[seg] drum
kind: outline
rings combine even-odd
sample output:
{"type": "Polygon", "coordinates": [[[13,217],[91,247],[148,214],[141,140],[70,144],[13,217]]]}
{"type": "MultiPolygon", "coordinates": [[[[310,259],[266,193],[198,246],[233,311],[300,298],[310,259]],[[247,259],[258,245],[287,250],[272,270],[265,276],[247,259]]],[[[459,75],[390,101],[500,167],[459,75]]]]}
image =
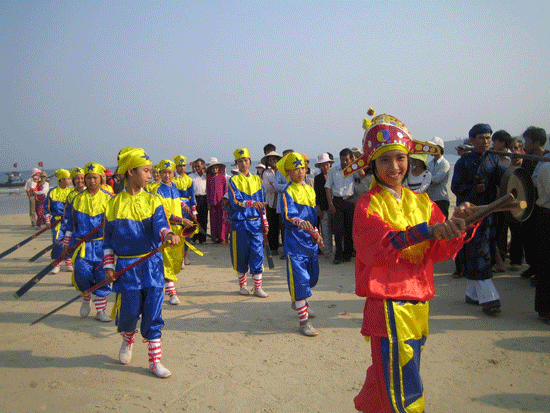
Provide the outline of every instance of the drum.
{"type": "Polygon", "coordinates": [[[526,208],[520,208],[507,211],[506,213],[511,215],[516,221],[525,221],[531,214],[534,208],[535,202],[535,188],[531,177],[527,171],[520,167],[509,167],[502,176],[499,189],[499,194],[501,197],[509,193],[513,195],[516,201],[524,201],[528,204],[526,208]]]}

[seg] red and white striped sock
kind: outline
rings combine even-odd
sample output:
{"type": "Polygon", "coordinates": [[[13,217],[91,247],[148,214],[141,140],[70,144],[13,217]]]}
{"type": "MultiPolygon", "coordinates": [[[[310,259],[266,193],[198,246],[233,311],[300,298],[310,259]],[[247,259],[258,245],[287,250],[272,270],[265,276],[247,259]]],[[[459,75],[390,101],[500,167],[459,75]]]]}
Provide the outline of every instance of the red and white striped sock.
{"type": "Polygon", "coordinates": [[[67,259],[66,258],[65,263],[67,267],[71,267],[73,266],[71,260],[72,259],[67,259]]]}
{"type": "Polygon", "coordinates": [[[295,302],[296,310],[297,310],[300,321],[300,322],[307,321],[309,317],[308,310],[308,306],[306,300],[300,300],[295,302]]]}
{"type": "Polygon", "coordinates": [[[138,331],[139,330],[135,330],[132,332],[122,332],[121,334],[123,339],[125,343],[129,346],[135,342],[135,336],[138,331]]]}
{"type": "Polygon", "coordinates": [[[89,302],[91,298],[91,294],[89,294],[84,296],[83,295],[83,299],[85,302],[89,302]]]}
{"type": "Polygon", "coordinates": [[[107,301],[107,297],[95,297],[93,301],[97,312],[103,311],[104,312],[106,308],[107,301]]]}
{"type": "Polygon", "coordinates": [[[175,286],[173,282],[169,281],[170,282],[165,282],[165,291],[168,296],[171,297],[178,294],[177,293],[175,286]]]}
{"type": "Polygon", "coordinates": [[[155,363],[161,360],[162,354],[162,348],[160,339],[155,339],[151,340],[148,340],[148,348],[149,362],[151,363],[155,363]]]}
{"type": "Polygon", "coordinates": [[[258,273],[260,274],[255,274],[253,275],[254,283],[254,288],[257,289],[261,288],[262,286],[262,273],[258,273]]]}
{"type": "Polygon", "coordinates": [[[247,285],[247,274],[245,273],[238,273],[239,283],[240,287],[246,287],[247,285]]]}

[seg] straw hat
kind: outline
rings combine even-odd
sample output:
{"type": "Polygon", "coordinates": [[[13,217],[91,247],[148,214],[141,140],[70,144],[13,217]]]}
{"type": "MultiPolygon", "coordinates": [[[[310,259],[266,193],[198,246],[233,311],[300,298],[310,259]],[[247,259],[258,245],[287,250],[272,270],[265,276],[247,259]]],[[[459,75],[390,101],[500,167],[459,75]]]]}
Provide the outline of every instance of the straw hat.
{"type": "Polygon", "coordinates": [[[278,161],[283,157],[275,151],[272,151],[268,153],[261,159],[261,164],[266,165],[267,165],[267,161],[268,157],[272,156],[277,158],[276,162],[277,161],[278,161]]]}

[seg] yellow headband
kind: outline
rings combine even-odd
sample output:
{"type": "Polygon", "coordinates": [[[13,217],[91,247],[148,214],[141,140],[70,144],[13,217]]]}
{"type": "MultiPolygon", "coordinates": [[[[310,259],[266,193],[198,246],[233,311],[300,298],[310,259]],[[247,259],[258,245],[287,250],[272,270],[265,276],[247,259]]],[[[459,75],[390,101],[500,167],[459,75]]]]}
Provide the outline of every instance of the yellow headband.
{"type": "Polygon", "coordinates": [[[90,173],[93,173],[101,175],[103,174],[106,168],[100,164],[93,162],[88,162],[84,167],[84,174],[86,175],[90,173]]]}
{"type": "Polygon", "coordinates": [[[242,158],[251,158],[250,155],[250,154],[247,148],[240,148],[236,150],[235,150],[233,154],[234,154],[235,160],[236,161],[242,158]]]}
{"type": "Polygon", "coordinates": [[[295,152],[291,152],[279,160],[276,165],[277,168],[289,182],[289,174],[286,172],[288,171],[300,168],[301,167],[305,167],[306,165],[304,157],[300,154],[295,152]]]}
{"type": "Polygon", "coordinates": [[[148,165],[152,165],[152,162],[149,157],[142,148],[133,148],[119,155],[118,166],[118,173],[123,175],[130,169],[136,168],[142,166],[148,165]]]}
{"type": "Polygon", "coordinates": [[[78,167],[74,167],[71,171],[70,173],[70,177],[73,178],[77,175],[82,174],[84,174],[84,170],[82,168],[78,167]]]}
{"type": "Polygon", "coordinates": [[[65,178],[69,178],[70,176],[70,171],[69,171],[65,169],[60,169],[56,170],[55,174],[58,181],[65,178]]]}
{"type": "Polygon", "coordinates": [[[178,155],[173,158],[173,159],[177,167],[178,166],[183,165],[187,165],[187,160],[185,156],[181,155],[178,155]]]}
{"type": "Polygon", "coordinates": [[[161,160],[156,167],[159,171],[167,170],[171,170],[174,171],[175,169],[175,165],[173,161],[165,159],[167,160],[161,160]]]}

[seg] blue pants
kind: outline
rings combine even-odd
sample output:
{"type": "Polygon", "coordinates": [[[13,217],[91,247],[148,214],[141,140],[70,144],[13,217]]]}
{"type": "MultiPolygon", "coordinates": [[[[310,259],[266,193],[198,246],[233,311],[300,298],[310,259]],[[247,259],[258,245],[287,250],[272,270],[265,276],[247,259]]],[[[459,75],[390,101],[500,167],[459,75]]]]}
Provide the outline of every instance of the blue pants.
{"type": "Polygon", "coordinates": [[[319,266],[318,257],[317,253],[313,256],[303,256],[291,254],[287,254],[287,282],[292,301],[304,300],[312,295],[311,290],[318,282],[319,274],[319,266]]]}
{"type": "MultiPolygon", "coordinates": [[[[104,281],[105,277],[101,261],[89,261],[78,256],[74,262],[74,270],[73,274],[74,278],[74,283],[79,290],[83,292],[97,284],[104,281]],[[97,270],[94,269],[99,266],[97,270]]],[[[94,291],[93,294],[99,297],[105,297],[110,294],[111,288],[109,285],[105,285],[94,291]]]]}
{"type": "MultiPolygon", "coordinates": [[[[55,243],[63,238],[63,234],[61,231],[61,223],[58,224],[52,227],[52,243],[55,243]]],[[[62,253],[63,245],[61,241],[59,244],[54,245],[54,246],[51,252],[51,258],[54,260],[60,257],[62,253]]]]}
{"type": "Polygon", "coordinates": [[[161,338],[161,330],[164,326],[164,321],[162,317],[162,306],[164,298],[163,288],[153,287],[137,290],[129,290],[121,293],[121,303],[118,327],[118,332],[133,332],[141,315],[142,317],[140,328],[142,337],[148,340],[158,339],[161,338]]]}
{"type": "Polygon", "coordinates": [[[262,221],[259,218],[254,220],[236,221],[231,221],[231,236],[230,249],[233,268],[240,273],[247,273],[249,269],[251,274],[258,274],[263,272],[263,264],[264,260],[263,249],[262,221]]]}

